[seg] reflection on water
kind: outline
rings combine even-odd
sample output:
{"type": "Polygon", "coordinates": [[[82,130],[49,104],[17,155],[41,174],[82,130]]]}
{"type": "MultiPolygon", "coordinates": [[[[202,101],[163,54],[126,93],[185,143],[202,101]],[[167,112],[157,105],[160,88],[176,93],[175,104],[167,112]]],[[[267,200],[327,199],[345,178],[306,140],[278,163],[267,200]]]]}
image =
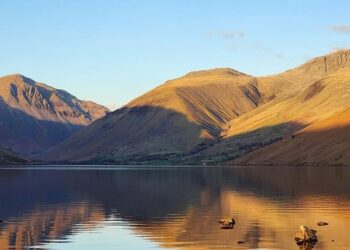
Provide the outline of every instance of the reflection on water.
{"type": "Polygon", "coordinates": [[[299,225],[304,224],[317,229],[320,240],[313,249],[350,249],[350,239],[347,234],[350,227],[350,168],[289,168],[285,167],[215,168],[135,168],[70,170],[64,169],[0,169],[0,219],[5,221],[0,224],[0,249],[21,249],[25,248],[56,249],[155,249],[159,248],[196,249],[220,249],[224,248],[241,249],[299,249],[294,240],[294,234],[299,225]],[[230,216],[234,217],[237,224],[233,230],[221,230],[216,220],[230,216]],[[321,220],[329,222],[329,226],[319,227],[315,224],[321,220]],[[236,243],[245,240],[244,244],[236,243]]]}

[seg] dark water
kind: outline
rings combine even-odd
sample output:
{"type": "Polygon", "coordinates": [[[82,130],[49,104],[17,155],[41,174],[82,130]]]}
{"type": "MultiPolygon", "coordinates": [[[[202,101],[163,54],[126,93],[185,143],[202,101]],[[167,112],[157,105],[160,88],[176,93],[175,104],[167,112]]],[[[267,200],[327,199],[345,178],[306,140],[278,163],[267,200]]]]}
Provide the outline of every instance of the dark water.
{"type": "MultiPolygon", "coordinates": [[[[273,167],[235,168],[222,167],[190,168],[126,168],[92,169],[0,169],[0,219],[5,220],[0,225],[0,249],[24,249],[28,248],[45,249],[243,249],[299,249],[294,240],[294,233],[301,223],[318,230],[319,241],[313,249],[350,249],[350,168],[307,168],[273,167]],[[233,230],[222,230],[217,222],[218,218],[235,217],[237,224],[233,230]],[[320,220],[330,222],[329,226],[319,227],[315,224],[320,220]],[[241,240],[245,244],[236,244],[241,240]]],[[[301,249],[311,249],[311,245],[301,249]]]]}

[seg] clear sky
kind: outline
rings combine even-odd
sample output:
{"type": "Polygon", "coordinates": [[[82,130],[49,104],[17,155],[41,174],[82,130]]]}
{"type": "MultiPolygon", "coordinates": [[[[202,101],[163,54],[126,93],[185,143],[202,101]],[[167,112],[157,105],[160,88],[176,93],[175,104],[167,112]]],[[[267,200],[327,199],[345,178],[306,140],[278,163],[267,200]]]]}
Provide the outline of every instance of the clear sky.
{"type": "Polygon", "coordinates": [[[120,106],[132,99],[169,79],[178,77],[189,71],[219,67],[230,67],[252,75],[264,75],[276,73],[295,66],[314,56],[321,55],[337,49],[350,47],[350,0],[302,0],[298,1],[276,0],[246,0],[242,1],[226,0],[175,0],[171,1],[161,0],[114,0],[0,0],[0,75],[19,73],[58,88],[64,89],[82,99],[92,100],[112,108],[120,106]]]}

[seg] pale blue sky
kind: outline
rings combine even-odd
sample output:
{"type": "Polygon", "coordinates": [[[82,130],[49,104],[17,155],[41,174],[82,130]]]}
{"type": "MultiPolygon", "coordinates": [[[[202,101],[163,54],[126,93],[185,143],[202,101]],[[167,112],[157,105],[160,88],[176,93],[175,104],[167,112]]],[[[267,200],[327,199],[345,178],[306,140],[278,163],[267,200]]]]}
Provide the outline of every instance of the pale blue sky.
{"type": "Polygon", "coordinates": [[[177,77],[193,70],[221,67],[231,67],[246,73],[256,75],[264,75],[276,73],[295,66],[314,56],[325,54],[335,49],[350,47],[350,0],[324,0],[276,1],[258,0],[232,1],[178,0],[169,1],[161,0],[128,0],[122,1],[92,0],[0,0],[0,75],[20,73],[32,78],[66,90],[80,98],[87,99],[112,107],[120,106],[137,96],[169,79],[177,77]]]}

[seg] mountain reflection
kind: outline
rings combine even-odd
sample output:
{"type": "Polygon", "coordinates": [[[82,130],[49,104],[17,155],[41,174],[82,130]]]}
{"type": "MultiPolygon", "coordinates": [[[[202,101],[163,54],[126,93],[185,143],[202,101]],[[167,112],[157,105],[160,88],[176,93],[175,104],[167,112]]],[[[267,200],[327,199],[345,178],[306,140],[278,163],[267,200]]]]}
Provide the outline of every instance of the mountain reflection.
{"type": "MultiPolygon", "coordinates": [[[[346,232],[350,227],[350,180],[350,168],[264,168],[167,168],[100,170],[0,170],[0,219],[5,220],[0,225],[0,249],[12,248],[21,249],[28,246],[45,245],[51,242],[66,243],[70,237],[87,231],[92,232],[107,220],[115,220],[120,227],[132,230],[136,235],[144,237],[157,243],[164,248],[201,249],[223,248],[230,246],[239,249],[264,248],[277,248],[298,249],[294,241],[294,232],[300,224],[308,225],[318,230],[320,241],[316,244],[315,249],[347,249],[350,245],[346,232]],[[217,222],[219,218],[234,216],[237,223],[233,230],[221,230],[217,222]],[[329,221],[330,225],[326,227],[316,227],[319,220],[329,221]],[[247,242],[238,246],[238,240],[247,242]]],[[[118,249],[118,241],[114,245],[118,249]]]]}
{"type": "Polygon", "coordinates": [[[95,221],[100,221],[104,219],[104,214],[101,214],[99,210],[95,208],[91,208],[85,204],[73,204],[69,206],[45,207],[45,209],[41,208],[36,208],[30,213],[21,215],[17,218],[11,218],[5,227],[1,228],[0,235],[0,249],[6,249],[10,247],[14,249],[22,249],[26,246],[33,246],[46,241],[62,239],[67,235],[72,233],[73,228],[78,224],[83,223],[88,227],[89,226],[93,227],[95,221]]]}

